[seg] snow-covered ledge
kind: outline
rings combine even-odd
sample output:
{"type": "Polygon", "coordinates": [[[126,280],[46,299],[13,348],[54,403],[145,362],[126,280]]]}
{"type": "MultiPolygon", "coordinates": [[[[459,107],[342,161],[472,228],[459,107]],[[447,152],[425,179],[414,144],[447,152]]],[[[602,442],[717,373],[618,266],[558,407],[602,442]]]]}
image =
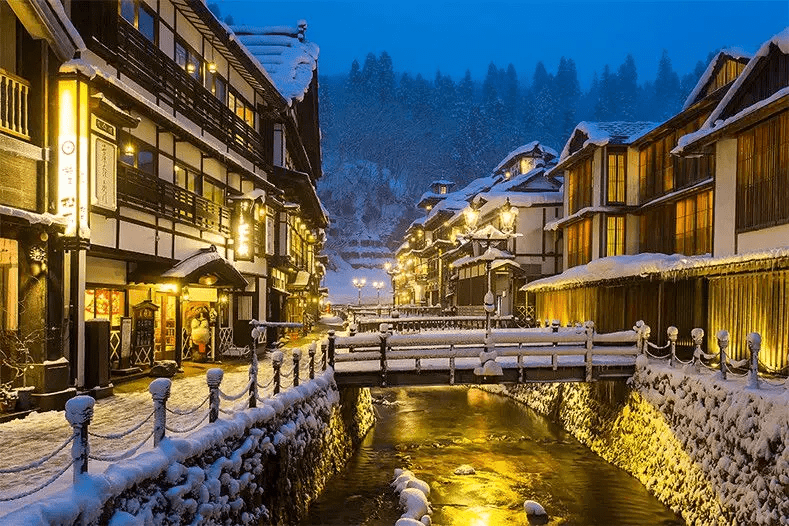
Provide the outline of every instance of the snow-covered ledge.
{"type": "Polygon", "coordinates": [[[628,386],[611,382],[517,386],[504,392],[541,413],[554,417],[571,433],[602,457],[633,475],[691,526],[735,524],[768,525],[789,524],[789,401],[789,388],[763,386],[758,390],[749,389],[745,378],[722,380],[718,372],[697,372],[692,368],[673,368],[642,356],[638,358],[637,372],[628,386]]]}
{"type": "Polygon", "coordinates": [[[329,369],[315,379],[276,395],[257,408],[252,408],[205,426],[185,438],[164,438],[156,449],[110,466],[103,474],[84,474],[76,485],[1,518],[2,523],[33,525],[64,524],[99,524],[122,525],[184,523],[278,524],[296,522],[308,504],[325,485],[329,477],[341,469],[373,422],[371,398],[367,390],[338,390],[329,369]]]}

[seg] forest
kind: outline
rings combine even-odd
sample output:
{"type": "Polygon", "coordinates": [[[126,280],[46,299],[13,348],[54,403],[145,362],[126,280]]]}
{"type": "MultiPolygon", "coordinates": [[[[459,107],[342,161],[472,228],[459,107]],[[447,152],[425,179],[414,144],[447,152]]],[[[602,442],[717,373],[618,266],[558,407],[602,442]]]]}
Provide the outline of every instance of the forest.
{"type": "Polygon", "coordinates": [[[641,80],[634,58],[628,54],[617,68],[606,65],[601,73],[595,73],[586,91],[581,89],[574,59],[562,57],[554,71],[539,61],[531,74],[519,74],[512,64],[502,68],[491,61],[483,80],[474,79],[469,71],[458,80],[437,71],[433,79],[394,70],[393,58],[385,51],[377,55],[369,53],[361,64],[355,59],[346,75],[320,77],[320,110],[325,174],[318,187],[321,198],[333,215],[332,244],[340,250],[348,236],[398,239],[407,225],[421,213],[413,206],[432,180],[448,179],[460,186],[477,177],[487,175],[511,149],[535,139],[560,151],[574,126],[581,121],[662,121],[678,112],[707,65],[700,60],[693,71],[681,75],[673,69],[669,54],[663,51],[654,80],[641,80]],[[392,213],[391,205],[400,213],[392,213]]]}

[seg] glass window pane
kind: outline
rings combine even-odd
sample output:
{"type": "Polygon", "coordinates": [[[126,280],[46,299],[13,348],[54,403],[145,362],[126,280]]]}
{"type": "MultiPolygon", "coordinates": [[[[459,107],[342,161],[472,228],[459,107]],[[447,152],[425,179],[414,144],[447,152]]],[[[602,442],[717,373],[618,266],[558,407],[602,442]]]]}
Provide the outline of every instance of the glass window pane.
{"type": "Polygon", "coordinates": [[[152,175],[156,175],[155,164],[155,157],[153,152],[149,150],[140,150],[137,156],[138,160],[137,166],[140,170],[152,175]]]}
{"type": "Polygon", "coordinates": [[[134,26],[135,20],[135,9],[134,0],[121,0],[120,4],[121,16],[127,21],[134,26]]]}
{"type": "Polygon", "coordinates": [[[175,60],[178,65],[183,68],[186,69],[187,60],[188,54],[184,46],[180,42],[176,42],[175,49],[175,60]]]}
{"type": "Polygon", "coordinates": [[[138,12],[138,29],[150,42],[155,42],[156,38],[155,30],[156,30],[154,15],[141,5],[138,12]]]}

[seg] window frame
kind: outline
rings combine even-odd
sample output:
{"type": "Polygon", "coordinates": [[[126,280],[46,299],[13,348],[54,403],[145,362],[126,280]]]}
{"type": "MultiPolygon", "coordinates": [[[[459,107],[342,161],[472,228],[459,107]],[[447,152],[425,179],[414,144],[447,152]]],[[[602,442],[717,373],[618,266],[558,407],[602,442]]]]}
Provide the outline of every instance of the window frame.
{"type": "Polygon", "coordinates": [[[617,149],[607,151],[606,168],[606,195],[607,203],[612,204],[626,204],[627,196],[627,151],[617,149]],[[615,173],[612,178],[612,157],[616,158],[615,167],[615,173]]]}

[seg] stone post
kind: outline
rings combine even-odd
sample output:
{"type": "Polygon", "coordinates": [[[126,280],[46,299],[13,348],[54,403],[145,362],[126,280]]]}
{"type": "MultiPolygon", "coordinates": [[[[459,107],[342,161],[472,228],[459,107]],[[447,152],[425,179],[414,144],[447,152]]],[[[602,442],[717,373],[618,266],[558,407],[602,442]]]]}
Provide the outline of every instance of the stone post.
{"type": "Polygon", "coordinates": [[[315,357],[317,348],[317,344],[314,340],[308,347],[309,363],[309,378],[310,380],[314,379],[315,373],[315,357]]]}
{"type": "Polygon", "coordinates": [[[335,342],[336,338],[334,330],[328,330],[328,357],[329,367],[334,368],[335,364],[335,342]]]}
{"type": "Polygon", "coordinates": [[[73,462],[73,484],[77,483],[82,473],[86,473],[88,469],[89,444],[88,439],[88,427],[92,418],[95,401],[91,396],[80,395],[68,400],[65,405],[65,415],[67,420],[73,429],[74,437],[71,450],[73,462]]]}
{"type": "Polygon", "coordinates": [[[258,392],[258,377],[259,363],[256,350],[254,348],[251,353],[251,361],[249,371],[249,408],[255,408],[257,404],[258,392]]]}
{"type": "Polygon", "coordinates": [[[693,360],[695,369],[697,373],[700,372],[701,363],[702,357],[703,352],[701,347],[703,342],[704,330],[700,328],[695,328],[691,330],[691,335],[694,345],[694,349],[693,360]]]}
{"type": "Polygon", "coordinates": [[[667,329],[667,336],[669,340],[670,344],[670,351],[669,366],[674,367],[676,359],[676,344],[678,337],[678,329],[674,326],[669,326],[667,329]]]}
{"type": "Polygon", "coordinates": [[[747,343],[750,353],[750,366],[748,387],[754,389],[759,389],[758,366],[758,358],[761,347],[761,337],[759,333],[753,332],[747,335],[747,343]]]}
{"type": "Polygon", "coordinates": [[[218,419],[220,402],[219,389],[224,373],[222,369],[216,368],[211,368],[206,373],[206,379],[209,390],[209,422],[212,423],[218,419]]]}
{"type": "Polygon", "coordinates": [[[302,352],[301,348],[295,348],[292,353],[293,369],[293,386],[295,387],[299,386],[300,374],[300,361],[302,352]]]}
{"type": "Polygon", "coordinates": [[[274,384],[273,393],[278,394],[281,388],[281,368],[284,358],[282,351],[274,351],[271,355],[273,370],[273,380],[274,384]]]}
{"type": "Polygon", "coordinates": [[[643,332],[644,320],[639,320],[634,324],[633,330],[637,335],[637,347],[640,354],[644,354],[643,343],[644,343],[643,338],[643,332]]]}
{"type": "Polygon", "coordinates": [[[716,336],[718,344],[720,351],[720,367],[721,375],[724,380],[727,378],[727,355],[726,350],[729,344],[729,332],[725,330],[719,330],[716,336]]]}
{"type": "Polygon", "coordinates": [[[387,361],[386,356],[388,344],[388,324],[381,324],[379,328],[380,350],[380,363],[381,385],[383,387],[387,385],[387,361]]]}
{"type": "Polygon", "coordinates": [[[158,446],[161,441],[165,436],[166,424],[166,405],[170,395],[172,381],[168,378],[156,378],[149,385],[149,392],[152,396],[154,407],[154,434],[153,432],[154,447],[158,446]]]}

